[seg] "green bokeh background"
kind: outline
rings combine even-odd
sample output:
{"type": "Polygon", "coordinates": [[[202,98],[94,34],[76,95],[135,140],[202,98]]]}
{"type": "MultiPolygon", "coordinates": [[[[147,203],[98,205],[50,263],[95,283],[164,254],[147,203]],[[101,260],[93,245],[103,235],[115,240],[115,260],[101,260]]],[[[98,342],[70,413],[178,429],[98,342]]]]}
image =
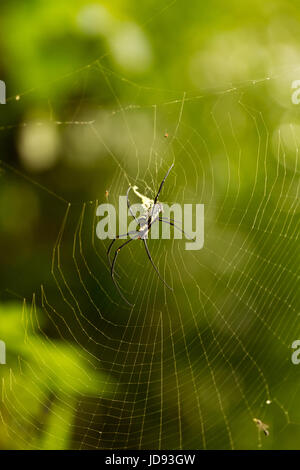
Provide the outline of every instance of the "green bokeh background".
{"type": "Polygon", "coordinates": [[[182,2],[131,1],[2,0],[0,8],[0,77],[7,85],[7,104],[0,107],[0,226],[1,230],[0,305],[0,337],[7,345],[7,365],[0,365],[0,449],[144,448],[183,449],[300,449],[299,366],[291,364],[292,342],[299,338],[299,200],[299,106],[292,103],[292,82],[300,78],[300,12],[296,0],[182,2]],[[105,252],[107,244],[95,238],[95,212],[98,202],[116,202],[131,182],[151,197],[172,160],[176,162],[161,197],[164,202],[205,203],[205,247],[199,252],[184,251],[184,241],[151,241],[152,254],[174,286],[175,294],[166,293],[138,245],[120,257],[121,283],[130,298],[136,298],[133,312],[122,303],[110,279],[105,252]],[[268,438],[256,428],[253,417],[271,426],[268,438]]]}

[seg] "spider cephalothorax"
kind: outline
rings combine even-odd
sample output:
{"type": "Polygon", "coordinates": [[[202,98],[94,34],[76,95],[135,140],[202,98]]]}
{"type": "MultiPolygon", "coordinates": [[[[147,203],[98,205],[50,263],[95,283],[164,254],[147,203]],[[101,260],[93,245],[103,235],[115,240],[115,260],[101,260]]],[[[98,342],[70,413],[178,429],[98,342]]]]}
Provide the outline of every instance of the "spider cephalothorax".
{"type": "Polygon", "coordinates": [[[163,223],[166,223],[180,230],[184,233],[181,229],[175,225],[174,221],[166,218],[160,215],[163,211],[163,204],[157,201],[166,179],[174,165],[172,164],[162,181],[154,199],[151,199],[138,192],[138,186],[129,186],[127,193],[127,205],[131,215],[135,220],[137,224],[137,230],[121,235],[116,236],[111,242],[108,248],[107,253],[110,262],[109,254],[114,243],[117,239],[121,239],[130,236],[131,238],[122,244],[119,248],[115,250],[113,261],[110,265],[111,267],[111,276],[121,296],[128,305],[132,306],[123,295],[114,277],[114,270],[117,257],[122,248],[124,247],[134,240],[142,240],[149,260],[156,272],[168,289],[173,290],[166,282],[161,275],[150,254],[147,242],[147,236],[153,224],[159,221],[163,223]],[[144,212],[138,220],[132,210],[129,200],[129,193],[131,188],[137,196],[141,198],[142,202],[142,207],[144,212]]]}

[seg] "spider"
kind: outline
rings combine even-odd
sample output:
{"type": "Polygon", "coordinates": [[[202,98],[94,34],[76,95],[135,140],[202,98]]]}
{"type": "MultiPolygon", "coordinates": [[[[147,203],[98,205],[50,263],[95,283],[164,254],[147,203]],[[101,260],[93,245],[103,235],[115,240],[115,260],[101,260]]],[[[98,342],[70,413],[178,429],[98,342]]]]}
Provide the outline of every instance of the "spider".
{"type": "Polygon", "coordinates": [[[127,304],[133,307],[133,305],[125,298],[118,285],[115,279],[115,271],[114,271],[117,258],[122,249],[134,240],[142,240],[147,256],[160,279],[169,290],[173,291],[173,290],[162,277],[151,256],[147,242],[147,236],[153,224],[159,221],[168,224],[181,231],[187,236],[183,230],[174,223],[174,221],[160,215],[163,211],[163,204],[157,201],[158,199],[164,184],[168,176],[174,165],[173,163],[168,170],[161,183],[154,199],[150,199],[144,196],[137,191],[137,186],[130,186],[127,191],[127,204],[130,214],[135,220],[139,228],[138,230],[129,232],[126,234],[116,236],[111,242],[108,248],[107,253],[108,258],[111,270],[111,277],[120,295],[127,304]],[[138,220],[132,211],[129,199],[129,193],[132,188],[136,195],[142,199],[142,206],[145,212],[138,220]],[[112,264],[109,256],[113,245],[116,240],[129,236],[130,234],[131,238],[125,242],[115,250],[112,264]]]}
{"type": "Polygon", "coordinates": [[[260,431],[264,432],[265,436],[269,436],[269,425],[266,424],[261,421],[260,419],[254,418],[253,420],[257,427],[259,431],[260,431]]]}

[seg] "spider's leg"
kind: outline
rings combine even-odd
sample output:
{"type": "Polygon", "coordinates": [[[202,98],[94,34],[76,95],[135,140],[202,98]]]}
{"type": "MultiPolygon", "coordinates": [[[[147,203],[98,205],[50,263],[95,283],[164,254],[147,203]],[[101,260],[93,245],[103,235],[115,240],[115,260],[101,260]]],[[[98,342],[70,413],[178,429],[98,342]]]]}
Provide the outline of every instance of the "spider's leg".
{"type": "Polygon", "coordinates": [[[113,278],[114,274],[114,269],[117,257],[120,251],[128,244],[132,241],[135,240],[131,238],[121,245],[115,252],[113,260],[111,267],[111,275],[113,278]]]}
{"type": "Polygon", "coordinates": [[[166,286],[166,287],[172,291],[174,290],[166,283],[166,282],[161,275],[159,271],[154,263],[154,262],[149,251],[147,242],[145,238],[142,238],[142,239],[144,243],[145,249],[148,257],[152,265],[159,277],[163,282],[166,286]]]}
{"type": "Polygon", "coordinates": [[[110,257],[109,255],[112,247],[115,241],[124,237],[126,237],[132,234],[137,233],[137,231],[131,231],[127,233],[122,235],[117,235],[111,242],[108,248],[107,253],[108,258],[110,267],[111,267],[110,257]]]}
{"type": "Polygon", "coordinates": [[[163,217],[159,217],[159,221],[166,223],[181,231],[185,236],[191,240],[194,240],[195,236],[194,238],[191,237],[178,226],[171,220],[168,219],[163,217]]]}
{"type": "Polygon", "coordinates": [[[134,307],[134,304],[131,304],[126,298],[123,294],[119,286],[114,278],[112,278],[115,286],[120,296],[124,301],[125,303],[131,307],[134,307]]]}
{"type": "Polygon", "coordinates": [[[134,307],[134,304],[131,304],[126,298],[123,294],[119,286],[114,278],[115,277],[112,277],[114,284],[120,296],[126,303],[128,305],[131,307],[134,307]]]}
{"type": "Polygon", "coordinates": [[[133,307],[133,305],[125,298],[120,289],[114,277],[114,269],[117,257],[121,249],[135,239],[133,239],[131,238],[121,245],[115,252],[113,260],[111,267],[111,276],[114,283],[120,295],[123,299],[129,306],[133,307]]]}
{"type": "Polygon", "coordinates": [[[153,207],[154,207],[157,201],[163,186],[165,182],[165,181],[174,165],[174,162],[168,170],[165,176],[160,185],[157,195],[155,197],[153,207]]]}

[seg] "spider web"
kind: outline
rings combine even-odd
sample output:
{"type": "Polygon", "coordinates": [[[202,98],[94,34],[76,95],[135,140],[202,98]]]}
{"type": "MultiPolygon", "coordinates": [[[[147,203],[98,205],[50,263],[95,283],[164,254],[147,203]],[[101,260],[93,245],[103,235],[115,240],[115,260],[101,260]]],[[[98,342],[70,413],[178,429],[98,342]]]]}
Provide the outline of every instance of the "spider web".
{"type": "MultiPolygon", "coordinates": [[[[60,183],[46,188],[40,178],[33,177],[2,160],[2,179],[26,185],[40,198],[51,202],[59,226],[49,232],[53,250],[45,264],[50,274],[38,285],[32,285],[33,298],[25,298],[20,312],[25,345],[35,353],[36,361],[31,363],[21,349],[18,353],[18,363],[1,369],[2,383],[1,419],[3,428],[18,448],[45,448],[45,440],[51,448],[64,448],[66,432],[69,447],[83,449],[150,449],[278,448],[296,445],[300,434],[300,410],[296,400],[299,385],[297,368],[291,364],[291,344],[299,335],[297,283],[298,277],[299,145],[297,117],[292,109],[284,132],[266,111],[264,100],[269,100],[276,84],[289,80],[290,72],[284,71],[275,76],[203,91],[202,95],[143,87],[114,72],[98,60],[68,78],[96,77],[111,98],[108,106],[96,103],[93,112],[84,107],[85,90],[71,120],[51,121],[60,133],[86,142],[87,155],[96,149],[95,170],[97,176],[89,188],[87,201],[77,188],[71,200],[65,187],[69,174],[59,175],[60,183]],[[136,304],[132,309],[125,305],[111,281],[106,255],[108,242],[96,238],[96,209],[99,203],[110,202],[117,206],[119,195],[125,195],[129,184],[136,184],[143,194],[152,198],[172,161],[175,165],[167,180],[160,198],[161,202],[205,204],[205,242],[202,251],[184,251],[184,240],[150,240],[149,246],[155,262],[174,292],[167,290],[147,261],[140,243],[132,243],[118,258],[119,283],[127,297],[136,304]],[[270,425],[270,437],[263,438],[253,422],[254,417],[270,425]],[[73,361],[64,361],[57,348],[57,338],[65,353],[73,351],[73,361]],[[55,384],[57,369],[66,367],[62,383],[55,384]],[[125,103],[117,90],[121,83],[131,101],[125,103]]],[[[4,125],[0,132],[9,133],[14,126],[4,125]]],[[[17,98],[30,100],[31,91],[17,98]]]]}

